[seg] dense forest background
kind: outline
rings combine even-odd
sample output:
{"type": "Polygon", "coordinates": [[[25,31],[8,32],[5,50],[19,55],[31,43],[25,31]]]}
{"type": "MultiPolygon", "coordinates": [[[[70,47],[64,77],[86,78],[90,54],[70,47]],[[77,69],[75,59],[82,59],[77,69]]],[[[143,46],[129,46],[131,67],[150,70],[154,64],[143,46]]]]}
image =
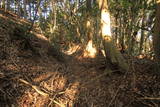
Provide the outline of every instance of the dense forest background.
{"type": "MultiPolygon", "coordinates": [[[[40,27],[42,32],[47,36],[52,43],[56,45],[60,45],[64,48],[68,48],[72,43],[81,44],[86,44],[91,39],[93,40],[93,44],[98,48],[102,48],[101,44],[100,31],[101,9],[99,9],[98,4],[95,0],[1,0],[1,8],[12,11],[17,14],[21,17],[29,20],[33,23],[40,27]],[[91,25],[87,29],[87,23],[91,25]]],[[[121,51],[129,54],[135,56],[141,55],[144,57],[148,57],[153,58],[154,54],[153,49],[153,27],[155,23],[156,1],[154,0],[137,0],[133,1],[127,0],[109,0],[108,4],[111,20],[111,27],[112,37],[116,45],[121,51]]]]}
{"type": "Polygon", "coordinates": [[[0,88],[0,105],[7,105],[13,107],[17,105],[27,107],[35,106],[62,107],[123,107],[127,105],[129,107],[159,107],[160,85],[159,77],[160,71],[160,0],[0,0],[0,84],[3,84],[0,88]]]}

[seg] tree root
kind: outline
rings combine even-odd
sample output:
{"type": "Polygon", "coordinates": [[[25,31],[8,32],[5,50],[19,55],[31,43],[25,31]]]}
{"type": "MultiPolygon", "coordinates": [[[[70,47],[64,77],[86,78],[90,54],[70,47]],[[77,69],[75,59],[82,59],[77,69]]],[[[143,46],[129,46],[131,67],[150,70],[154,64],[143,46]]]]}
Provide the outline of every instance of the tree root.
{"type": "Polygon", "coordinates": [[[104,48],[105,50],[106,58],[110,59],[110,61],[112,64],[116,64],[121,68],[126,71],[128,71],[129,67],[127,63],[126,64],[125,60],[121,54],[116,48],[113,42],[114,41],[108,41],[104,40],[104,48]]]}

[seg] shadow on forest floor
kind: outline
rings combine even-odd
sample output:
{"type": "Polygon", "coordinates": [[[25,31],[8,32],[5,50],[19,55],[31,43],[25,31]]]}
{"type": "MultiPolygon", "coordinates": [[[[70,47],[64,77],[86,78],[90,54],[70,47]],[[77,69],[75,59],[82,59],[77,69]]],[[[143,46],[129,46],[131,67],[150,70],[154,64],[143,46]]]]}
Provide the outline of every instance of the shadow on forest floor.
{"type": "MultiPolygon", "coordinates": [[[[0,32],[2,32],[0,35],[0,102],[0,106],[3,107],[10,106],[35,107],[33,106],[42,107],[46,106],[53,107],[51,106],[57,107],[61,106],[70,107],[122,107],[126,106],[131,107],[142,107],[153,106],[158,107],[160,103],[159,99],[155,99],[160,97],[160,76],[152,73],[153,69],[153,62],[149,60],[141,60],[133,58],[127,58],[130,64],[130,69],[127,73],[123,74],[115,73],[108,74],[104,71],[105,67],[104,59],[102,56],[98,56],[92,59],[88,58],[77,59],[76,57],[66,55],[62,58],[63,55],[56,50],[52,47],[44,36],[33,31],[31,36],[26,38],[22,36],[24,34],[23,29],[28,26],[28,22],[24,21],[18,21],[21,19],[16,15],[9,13],[0,10],[0,32]]],[[[121,70],[108,64],[108,68],[112,68],[112,70],[121,70]]]]}

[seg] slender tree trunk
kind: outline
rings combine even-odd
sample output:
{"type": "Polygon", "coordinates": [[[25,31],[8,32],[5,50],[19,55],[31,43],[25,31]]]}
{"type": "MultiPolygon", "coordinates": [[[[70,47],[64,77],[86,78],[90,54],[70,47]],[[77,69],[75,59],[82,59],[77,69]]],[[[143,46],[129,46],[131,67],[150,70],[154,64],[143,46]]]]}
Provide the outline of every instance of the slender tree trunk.
{"type": "Polygon", "coordinates": [[[87,9],[89,9],[90,11],[91,7],[91,0],[86,0],[86,5],[87,9]]]}
{"type": "MultiPolygon", "coordinates": [[[[93,57],[91,58],[95,57],[96,53],[96,51],[94,47],[93,46],[93,28],[92,30],[93,26],[92,28],[93,24],[92,17],[91,18],[91,13],[90,13],[92,8],[91,4],[91,0],[87,0],[86,3],[87,10],[86,11],[86,29],[85,33],[87,37],[87,44],[86,49],[88,58],[89,57],[93,57]]],[[[84,56],[86,56],[85,53],[84,56]]]]}
{"type": "Polygon", "coordinates": [[[2,0],[1,3],[1,8],[5,9],[5,0],[2,0]]]}
{"type": "Polygon", "coordinates": [[[115,26],[116,24],[115,33],[115,42],[117,46],[118,44],[118,14],[115,18],[115,26]]]}
{"type": "Polygon", "coordinates": [[[101,11],[101,29],[103,41],[105,53],[107,60],[109,60],[112,64],[116,64],[120,67],[125,70],[128,70],[128,66],[120,52],[116,49],[116,47],[112,39],[111,33],[110,18],[110,14],[108,8],[108,4],[107,0],[98,0],[99,7],[101,11]]]}
{"type": "Polygon", "coordinates": [[[123,13],[120,19],[120,32],[121,30],[120,34],[120,38],[121,52],[123,53],[125,48],[125,44],[124,41],[125,37],[125,33],[123,32],[125,32],[125,28],[124,17],[125,17],[123,13]]]}
{"type": "Polygon", "coordinates": [[[27,7],[26,9],[27,5],[27,1],[25,0],[23,0],[24,10],[23,8],[24,14],[24,18],[27,19],[27,7]]]}
{"type": "Polygon", "coordinates": [[[20,0],[17,0],[18,13],[19,16],[21,16],[21,5],[20,0]]]}
{"type": "Polygon", "coordinates": [[[10,10],[10,0],[7,0],[7,10],[10,10]]]}
{"type": "Polygon", "coordinates": [[[121,43],[122,31],[122,17],[120,13],[119,24],[119,47],[121,47],[121,43]]]}
{"type": "Polygon", "coordinates": [[[128,53],[130,55],[134,54],[133,53],[134,37],[136,36],[136,32],[133,31],[133,26],[135,21],[134,20],[133,13],[131,13],[131,20],[130,25],[129,36],[128,34],[129,38],[128,36],[129,42],[128,40],[129,43],[129,45],[128,48],[129,46],[128,53]]]}
{"type": "Polygon", "coordinates": [[[50,32],[53,34],[56,28],[57,24],[57,9],[56,4],[54,0],[53,0],[50,2],[51,8],[52,6],[51,11],[51,19],[50,20],[51,24],[50,28],[50,32]]]}
{"type": "Polygon", "coordinates": [[[122,50],[121,48],[121,53],[124,53],[125,51],[125,25],[124,20],[123,18],[123,22],[122,33],[121,44],[122,50]]]}
{"type": "MultiPolygon", "coordinates": [[[[143,50],[144,37],[144,30],[141,29],[141,36],[140,41],[139,54],[141,54],[143,50]]],[[[143,16],[142,21],[142,28],[143,28],[145,23],[143,22],[145,22],[145,18],[143,16]]]]}
{"type": "Polygon", "coordinates": [[[86,5],[87,8],[86,13],[87,17],[86,15],[86,33],[89,41],[92,40],[93,36],[92,29],[91,31],[92,22],[92,18],[90,13],[91,7],[91,0],[87,0],[86,5]]]}
{"type": "Polygon", "coordinates": [[[29,3],[29,12],[30,20],[32,20],[32,7],[30,1],[29,3]]]}
{"type": "Polygon", "coordinates": [[[14,12],[17,13],[17,1],[14,1],[14,12]]]}
{"type": "Polygon", "coordinates": [[[54,8],[53,6],[54,19],[54,25],[53,30],[55,30],[57,25],[56,21],[57,23],[57,9],[55,1],[53,4],[54,8]]]}

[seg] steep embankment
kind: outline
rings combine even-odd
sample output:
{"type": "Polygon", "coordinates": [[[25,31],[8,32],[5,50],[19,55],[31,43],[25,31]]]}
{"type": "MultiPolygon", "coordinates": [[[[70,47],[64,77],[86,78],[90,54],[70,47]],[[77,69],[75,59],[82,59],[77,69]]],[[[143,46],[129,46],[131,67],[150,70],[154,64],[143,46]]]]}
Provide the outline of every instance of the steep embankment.
{"type": "MultiPolygon", "coordinates": [[[[131,107],[144,107],[149,105],[158,106],[160,104],[159,100],[153,98],[160,96],[160,83],[159,81],[160,77],[156,75],[151,73],[152,69],[151,62],[147,63],[142,63],[138,60],[130,59],[131,64],[130,69],[126,74],[122,74],[114,73],[108,75],[106,72],[102,71],[104,68],[104,59],[96,58],[99,60],[91,59],[82,59],[82,60],[71,57],[65,57],[65,64],[61,54],[50,45],[47,39],[43,35],[39,33],[38,29],[34,28],[29,35],[25,33],[30,24],[31,23],[20,18],[16,15],[10,12],[5,12],[2,10],[0,10],[0,107],[12,106],[29,107],[43,107],[47,106],[52,107],[109,107],[113,106],[118,107],[122,107],[126,106],[131,107]]],[[[116,71],[120,69],[112,67],[116,71]]],[[[111,65],[107,67],[111,68],[111,65]]]]}
{"type": "MultiPolygon", "coordinates": [[[[32,84],[39,84],[46,81],[52,77],[55,76],[54,80],[55,79],[57,74],[59,79],[61,74],[60,75],[59,71],[63,70],[63,64],[60,64],[59,60],[62,60],[61,56],[58,52],[58,51],[54,49],[54,47],[50,45],[47,39],[43,35],[39,33],[38,29],[33,29],[30,33],[26,33],[27,30],[30,26],[30,22],[26,20],[20,18],[16,15],[11,12],[5,12],[4,10],[0,9],[0,85],[0,105],[1,107],[9,105],[9,106],[18,104],[21,106],[25,106],[22,104],[28,100],[29,100],[29,98],[25,100],[23,96],[27,91],[31,90],[30,86],[27,84],[23,85],[22,80],[20,83],[20,79],[28,81],[32,84]]],[[[43,102],[36,102],[40,104],[45,103],[43,102]]],[[[55,87],[59,87],[57,86],[55,85],[55,87]]],[[[44,97],[40,98],[41,99],[44,97]]]]}

